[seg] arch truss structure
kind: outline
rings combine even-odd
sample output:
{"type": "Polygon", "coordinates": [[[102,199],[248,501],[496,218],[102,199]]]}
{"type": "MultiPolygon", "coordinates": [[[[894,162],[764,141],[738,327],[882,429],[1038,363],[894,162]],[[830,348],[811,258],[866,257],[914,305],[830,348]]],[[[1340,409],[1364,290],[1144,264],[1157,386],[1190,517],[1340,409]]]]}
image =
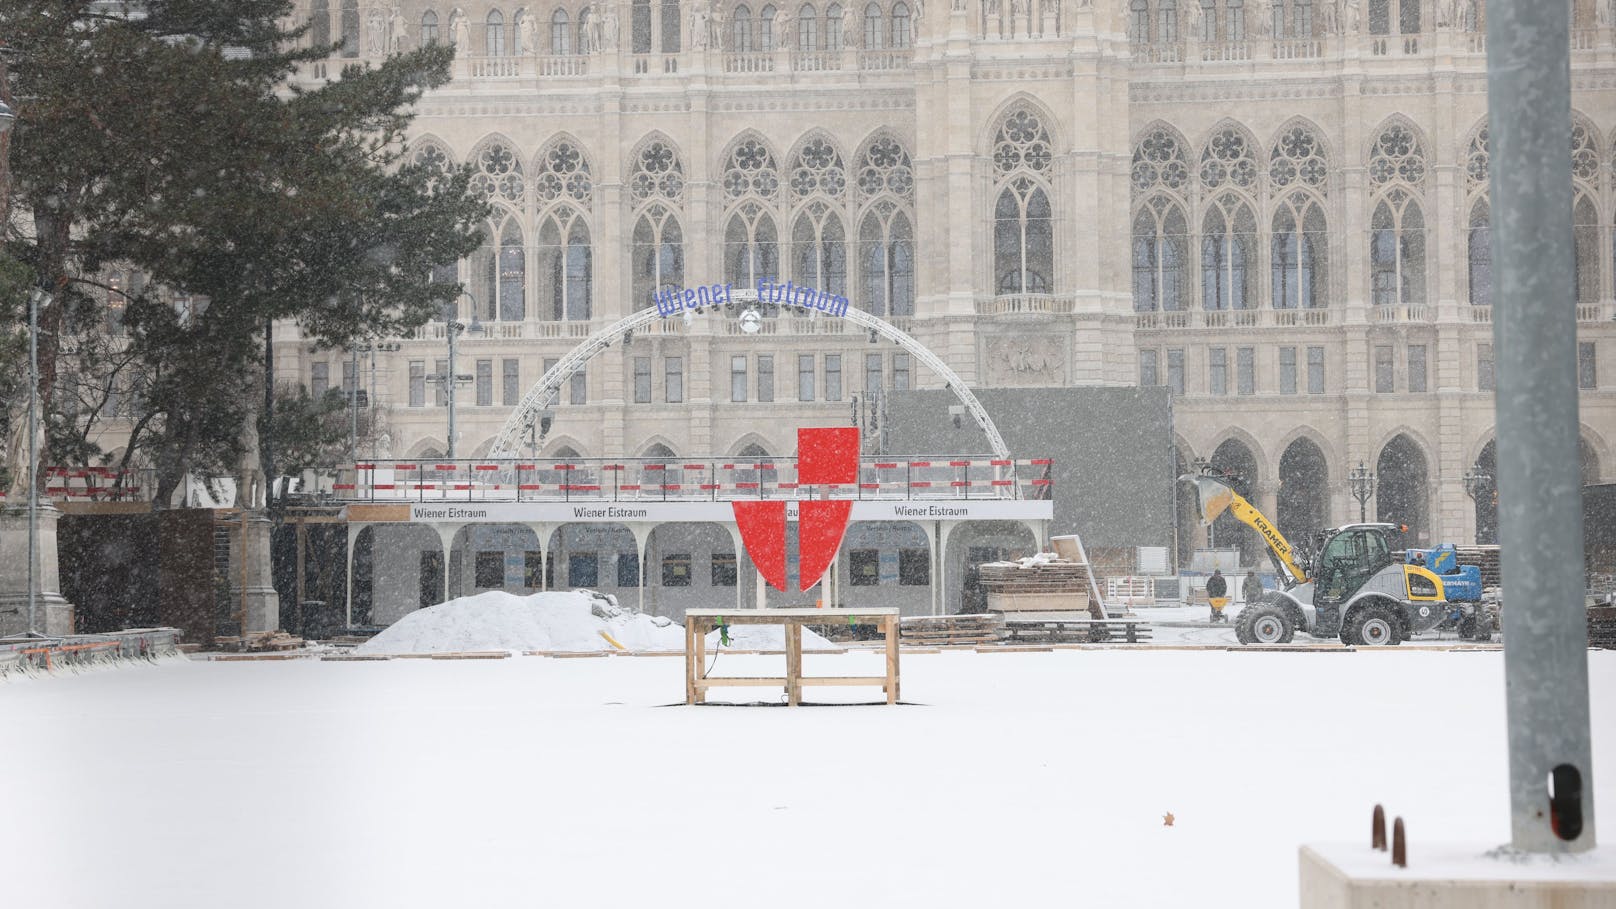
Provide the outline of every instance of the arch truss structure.
{"type": "MultiPolygon", "coordinates": [[[[561,389],[571,376],[614,343],[660,319],[684,317],[688,319],[700,313],[688,310],[678,315],[669,315],[653,307],[640,310],[602,329],[581,342],[549,369],[525,395],[507,419],[491,445],[491,458],[513,458],[519,456],[518,447],[533,428],[543,412],[558,400],[561,389]]],[[[1011,457],[1007,447],[991,418],[967,385],[947,363],[910,335],[882,318],[849,305],[843,315],[817,317],[840,318],[897,344],[942,378],[970,416],[985,434],[996,459],[1006,460],[1011,457]]],[[[736,310],[741,315],[744,329],[751,311],[751,320],[756,320],[756,311],[762,304],[755,303],[755,291],[736,291],[736,310]]],[[[708,306],[706,311],[719,311],[733,304],[708,306]]]]}

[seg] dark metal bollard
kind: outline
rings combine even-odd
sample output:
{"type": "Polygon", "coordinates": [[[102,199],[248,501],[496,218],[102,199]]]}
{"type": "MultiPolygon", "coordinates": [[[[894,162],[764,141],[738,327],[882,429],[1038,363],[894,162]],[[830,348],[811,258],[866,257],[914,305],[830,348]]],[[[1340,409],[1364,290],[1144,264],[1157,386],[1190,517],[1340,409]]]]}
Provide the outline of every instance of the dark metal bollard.
{"type": "Polygon", "coordinates": [[[1380,851],[1385,851],[1387,847],[1385,813],[1382,805],[1377,803],[1374,807],[1372,817],[1371,848],[1380,851]]]}
{"type": "Polygon", "coordinates": [[[1405,829],[1402,817],[1397,817],[1394,821],[1391,852],[1392,864],[1398,868],[1407,868],[1405,829]]]}

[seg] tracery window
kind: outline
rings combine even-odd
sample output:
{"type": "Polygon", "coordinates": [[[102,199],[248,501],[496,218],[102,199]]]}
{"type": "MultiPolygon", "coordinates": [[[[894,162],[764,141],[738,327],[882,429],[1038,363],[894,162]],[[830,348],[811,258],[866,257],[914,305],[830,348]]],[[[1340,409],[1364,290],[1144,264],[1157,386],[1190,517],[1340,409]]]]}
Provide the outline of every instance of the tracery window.
{"type": "Polygon", "coordinates": [[[753,30],[753,23],[750,10],[744,4],[734,10],[731,21],[731,49],[737,53],[752,53],[755,49],[753,30]]]}
{"type": "Polygon", "coordinates": [[[818,50],[818,24],[816,12],[813,6],[809,4],[805,4],[799,8],[797,16],[797,50],[802,53],[811,53],[818,50]]]}
{"type": "Polygon", "coordinates": [[[1489,182],[1490,144],[1488,127],[1483,126],[1470,141],[1466,159],[1466,170],[1467,190],[1472,191],[1486,187],[1489,182]]]}
{"type": "Polygon", "coordinates": [[[635,54],[646,54],[652,52],[652,16],[650,0],[632,0],[630,22],[630,42],[631,52],[635,54]]]}
{"type": "Polygon", "coordinates": [[[1311,193],[1295,189],[1282,201],[1273,215],[1270,250],[1272,304],[1275,309],[1321,308],[1327,306],[1328,282],[1328,234],[1323,208],[1311,193]]]}
{"type": "Polygon", "coordinates": [[[842,21],[843,9],[839,4],[833,3],[826,9],[824,32],[824,49],[831,52],[840,52],[844,46],[843,25],[842,21]]]}
{"type": "Polygon", "coordinates": [[[592,315],[592,247],[586,216],[592,202],[592,174],[587,160],[580,149],[570,141],[564,140],[555,144],[542,155],[534,185],[536,200],[544,213],[540,221],[538,250],[539,290],[538,313],[543,318],[555,320],[589,320],[592,315]]]}
{"type": "Polygon", "coordinates": [[[1042,122],[1029,109],[1021,108],[1010,113],[1000,127],[994,141],[993,162],[996,185],[994,212],[994,287],[997,294],[1053,293],[1052,211],[1046,187],[1052,160],[1052,142],[1042,122]]]}
{"type": "Polygon", "coordinates": [[[1425,303],[1425,239],[1423,215],[1417,196],[1426,172],[1423,150],[1411,129],[1399,122],[1384,127],[1374,142],[1368,171],[1371,185],[1378,194],[1371,219],[1370,255],[1371,297],[1375,305],[1425,303]]]}
{"type": "Polygon", "coordinates": [[[1246,40],[1246,26],[1243,0],[1227,0],[1225,11],[1226,41],[1237,42],[1246,40]]]}
{"type": "Polygon", "coordinates": [[[502,207],[495,210],[493,219],[485,227],[483,244],[471,257],[469,271],[471,290],[478,316],[484,320],[519,321],[525,318],[525,248],[518,215],[502,207]]]}
{"type": "Polygon", "coordinates": [[[798,152],[793,163],[790,180],[790,189],[794,200],[802,200],[817,192],[839,199],[846,188],[846,171],[840,152],[827,139],[820,137],[811,140],[798,152]]]}
{"type": "Polygon", "coordinates": [[[360,50],[360,16],[357,0],[342,0],[341,13],[341,38],[343,42],[342,57],[358,57],[360,50]]]}
{"type": "Polygon", "coordinates": [[[1249,188],[1256,183],[1258,170],[1248,142],[1242,132],[1232,127],[1227,127],[1214,134],[1203,149],[1200,160],[1199,175],[1201,185],[1209,190],[1229,185],[1241,188],[1249,188]]]}
{"type": "Polygon", "coordinates": [[[1584,124],[1580,122],[1573,124],[1570,143],[1571,149],[1571,168],[1573,178],[1593,184],[1597,182],[1599,163],[1599,157],[1595,142],[1590,132],[1584,124]]]}
{"type": "Polygon", "coordinates": [[[495,8],[488,13],[485,22],[485,55],[491,57],[504,56],[506,51],[503,14],[495,8]]]}
{"type": "Polygon", "coordinates": [[[808,204],[797,216],[793,226],[791,243],[793,276],[797,283],[811,286],[839,295],[847,295],[846,237],[841,218],[825,200],[817,199],[808,204]]]}
{"type": "Polygon", "coordinates": [[[1148,0],[1130,0],[1129,9],[1129,35],[1133,41],[1141,43],[1148,43],[1151,37],[1150,28],[1150,13],[1148,0]]]}
{"type": "Polygon", "coordinates": [[[725,280],[741,287],[755,287],[759,278],[780,278],[778,233],[774,220],[765,206],[756,201],[748,200],[740,205],[730,216],[726,226],[724,244],[725,280]]]}
{"type": "Polygon", "coordinates": [[[880,137],[870,144],[860,165],[856,179],[857,194],[861,200],[874,198],[884,192],[890,192],[906,200],[912,201],[914,185],[911,160],[909,154],[898,141],[889,137],[880,137]]]}
{"type": "Polygon", "coordinates": [[[1253,273],[1257,249],[1256,222],[1250,205],[1234,193],[1224,193],[1208,208],[1202,223],[1201,256],[1201,291],[1203,308],[1209,310],[1248,309],[1253,305],[1249,291],[1249,279],[1253,273]]]}
{"type": "Polygon", "coordinates": [[[684,278],[684,262],[682,230],[673,211],[683,198],[684,181],[682,164],[673,148],[663,139],[654,139],[646,144],[636,156],[629,182],[631,200],[636,207],[644,206],[635,223],[632,241],[632,289],[635,306],[643,308],[652,305],[652,291],[682,287],[684,278]]]}
{"type": "Polygon", "coordinates": [[[1573,254],[1575,296],[1577,304],[1591,304],[1598,302],[1600,291],[1599,220],[1596,207],[1589,194],[1578,191],[1573,209],[1573,254]]]}
{"type": "Polygon", "coordinates": [[[1157,31],[1156,40],[1162,43],[1171,43],[1178,41],[1178,14],[1176,0],[1158,0],[1157,31]]]}
{"type": "Polygon", "coordinates": [[[1282,131],[1270,152],[1269,177],[1271,189],[1283,189],[1295,186],[1311,187],[1322,193],[1327,192],[1328,165],[1323,148],[1314,132],[1306,126],[1296,125],[1282,131]]]}
{"type": "Polygon", "coordinates": [[[1392,23],[1396,23],[1398,32],[1402,34],[1418,34],[1421,30],[1421,0],[1369,0],[1369,22],[1371,35],[1386,35],[1391,33],[1392,23]]]}
{"type": "Polygon", "coordinates": [[[1418,202],[1410,192],[1399,186],[1391,189],[1377,202],[1371,220],[1371,292],[1374,305],[1416,304],[1425,302],[1425,242],[1423,216],[1418,202]]]}
{"type": "MultiPolygon", "coordinates": [[[[421,16],[421,42],[423,46],[436,45],[439,40],[439,23],[437,14],[431,10],[427,10],[421,16]]],[[[323,4],[324,0],[320,0],[323,4]]]]}
{"type": "MultiPolygon", "coordinates": [[[[424,142],[416,148],[411,158],[411,164],[428,172],[428,185],[435,188],[442,179],[450,173],[451,165],[449,157],[442,147],[432,142],[424,142]]],[[[427,277],[430,282],[436,284],[454,284],[459,282],[458,273],[459,267],[456,261],[433,267],[427,277]]],[[[455,301],[447,301],[438,318],[446,322],[454,316],[455,301]]]]}
{"type": "Polygon", "coordinates": [[[774,41],[774,26],[777,15],[776,7],[768,5],[761,10],[759,18],[757,45],[758,49],[763,52],[772,52],[775,46],[774,41]]]}
{"type": "Polygon", "coordinates": [[[914,275],[913,234],[909,219],[896,203],[884,198],[869,209],[861,225],[859,237],[859,258],[863,293],[859,304],[878,316],[908,316],[914,314],[914,275]]]}
{"type": "Polygon", "coordinates": [[[871,2],[864,9],[864,47],[868,50],[877,50],[885,47],[885,38],[883,26],[883,11],[877,3],[871,2]]]}
{"type": "Polygon", "coordinates": [[[1131,170],[1132,185],[1136,191],[1142,193],[1158,187],[1180,192],[1189,182],[1189,171],[1182,146],[1172,132],[1163,127],[1157,127],[1145,135],[1136,146],[1133,156],[1131,170]]]}
{"type": "Polygon", "coordinates": [[[558,8],[553,12],[550,22],[550,48],[549,52],[553,55],[564,55],[570,53],[571,30],[568,15],[565,9],[558,8]]]}
{"type": "Polygon", "coordinates": [[[1484,197],[1474,202],[1468,224],[1468,274],[1469,300],[1472,305],[1491,306],[1492,274],[1490,239],[1490,209],[1488,200],[1484,197]]]}
{"type": "Polygon", "coordinates": [[[1211,43],[1217,41],[1217,31],[1218,19],[1217,0],[1198,0],[1201,9],[1200,24],[1200,32],[1197,36],[1202,42],[1211,43]]]}
{"type": "Polygon", "coordinates": [[[891,47],[898,49],[909,48],[912,44],[911,16],[907,5],[900,1],[892,7],[891,22],[891,47]]]}
{"type": "Polygon", "coordinates": [[[680,51],[680,36],[681,20],[679,0],[662,0],[661,9],[661,43],[660,52],[666,54],[676,53],[680,51]]]}
{"type": "Polygon", "coordinates": [[[503,142],[496,141],[485,146],[477,157],[477,170],[471,180],[471,188],[490,199],[501,199],[519,204],[523,197],[523,184],[521,164],[513,150],[503,142]]]}
{"type": "Polygon", "coordinates": [[[779,171],[772,153],[764,143],[755,139],[748,139],[736,145],[725,167],[723,182],[726,200],[733,201],[752,193],[767,200],[776,199],[780,184],[779,171]]]}
{"type": "Polygon", "coordinates": [[[323,47],[331,44],[331,24],[329,0],[314,0],[311,4],[311,40],[314,46],[323,47]]]}
{"type": "Polygon", "coordinates": [[[1138,208],[1133,221],[1132,259],[1135,311],[1180,311],[1185,309],[1183,284],[1188,238],[1187,223],[1180,205],[1165,193],[1156,193],[1138,208]]]}

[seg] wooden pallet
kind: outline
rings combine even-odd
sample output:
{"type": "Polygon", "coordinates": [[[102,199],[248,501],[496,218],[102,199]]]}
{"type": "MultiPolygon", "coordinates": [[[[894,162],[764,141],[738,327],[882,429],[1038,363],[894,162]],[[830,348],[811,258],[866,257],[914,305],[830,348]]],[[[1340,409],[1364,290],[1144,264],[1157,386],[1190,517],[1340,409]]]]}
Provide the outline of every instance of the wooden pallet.
{"type": "Polygon", "coordinates": [[[1152,639],[1152,629],[1149,623],[1133,617],[1115,617],[1107,619],[1097,619],[1084,615],[1045,616],[1032,613],[1006,616],[1005,627],[1008,635],[1007,642],[1012,643],[1031,640],[1057,642],[1120,643],[1145,643],[1152,639]]]}
{"type": "Polygon", "coordinates": [[[902,620],[900,624],[900,642],[908,645],[972,646],[996,643],[1002,636],[1002,619],[996,614],[966,614],[961,615],[915,617],[902,620]]]}
{"type": "Polygon", "coordinates": [[[304,640],[281,631],[259,633],[243,636],[221,636],[214,639],[215,648],[229,652],[255,653],[287,651],[301,649],[304,645],[304,640]]]}

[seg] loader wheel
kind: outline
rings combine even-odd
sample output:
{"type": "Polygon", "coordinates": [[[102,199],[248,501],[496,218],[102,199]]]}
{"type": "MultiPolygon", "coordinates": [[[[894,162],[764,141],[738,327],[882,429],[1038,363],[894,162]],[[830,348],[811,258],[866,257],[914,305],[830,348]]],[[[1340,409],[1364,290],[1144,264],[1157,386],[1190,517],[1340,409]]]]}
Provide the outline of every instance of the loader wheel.
{"type": "Polygon", "coordinates": [[[1343,632],[1344,642],[1350,645],[1371,646],[1396,646],[1403,638],[1402,620],[1395,609],[1379,603],[1373,603],[1363,607],[1354,613],[1343,632]]]}
{"type": "Polygon", "coordinates": [[[1283,644],[1291,642],[1295,629],[1286,610],[1278,605],[1264,603],[1247,607],[1242,612],[1237,629],[1237,637],[1244,643],[1267,644],[1283,644]],[[1243,627],[1244,634],[1239,633],[1243,627]]]}
{"type": "Polygon", "coordinates": [[[1461,639],[1479,642],[1491,642],[1492,632],[1486,617],[1473,614],[1460,619],[1458,630],[1461,639]]]}

